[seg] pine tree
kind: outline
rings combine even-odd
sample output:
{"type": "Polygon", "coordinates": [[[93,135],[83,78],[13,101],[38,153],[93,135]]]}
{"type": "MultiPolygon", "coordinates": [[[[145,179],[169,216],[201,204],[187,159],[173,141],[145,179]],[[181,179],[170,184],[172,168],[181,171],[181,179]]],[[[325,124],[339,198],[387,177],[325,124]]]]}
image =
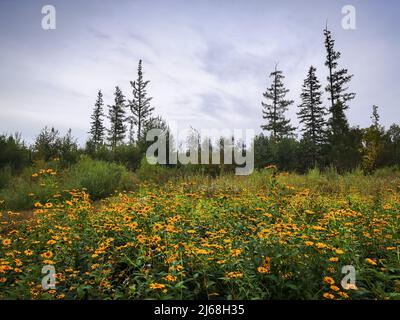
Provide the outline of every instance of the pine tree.
{"type": "Polygon", "coordinates": [[[295,128],[290,125],[290,119],[286,119],[284,113],[289,109],[287,108],[295,102],[292,100],[286,100],[285,97],[289,90],[284,87],[283,81],[284,77],[281,70],[277,70],[277,65],[274,71],[269,75],[273,80],[271,86],[263,95],[267,102],[267,103],[262,102],[263,110],[263,119],[267,119],[267,124],[260,127],[264,130],[270,131],[272,139],[279,139],[292,136],[295,128]]]}
{"type": "Polygon", "coordinates": [[[124,140],[126,133],[126,127],[124,123],[126,119],[125,112],[125,97],[117,85],[115,92],[114,105],[109,106],[109,114],[108,118],[110,119],[111,126],[108,132],[108,140],[113,150],[115,150],[115,147],[124,140]]]}
{"type": "Polygon", "coordinates": [[[140,60],[138,67],[138,76],[136,81],[130,82],[133,89],[133,99],[129,101],[130,108],[132,113],[132,118],[133,122],[137,127],[137,140],[140,141],[144,137],[145,133],[145,125],[147,121],[151,118],[152,112],[155,108],[150,106],[151,97],[147,97],[147,92],[146,88],[150,80],[144,81],[143,77],[142,64],[142,60],[140,60]]]}
{"type": "Polygon", "coordinates": [[[328,92],[331,105],[329,109],[331,116],[329,123],[331,134],[339,136],[345,134],[349,130],[349,125],[346,116],[344,112],[349,108],[348,102],[355,98],[355,94],[346,92],[349,88],[345,85],[350,82],[353,76],[348,74],[348,69],[338,69],[338,61],[341,56],[341,52],[335,51],[334,46],[335,41],[332,37],[331,33],[327,28],[324,30],[325,42],[325,46],[327,53],[325,65],[329,68],[328,85],[325,90],[328,92]]]}
{"type": "Polygon", "coordinates": [[[103,95],[101,91],[102,90],[99,90],[97,98],[93,112],[91,117],[92,121],[91,124],[91,128],[89,132],[90,136],[91,136],[90,139],[94,147],[96,148],[103,143],[104,136],[105,132],[105,128],[103,124],[103,116],[104,118],[103,107],[104,103],[103,102],[103,95]]]}
{"type": "Polygon", "coordinates": [[[133,118],[134,117],[130,116],[126,119],[129,125],[129,137],[128,135],[129,144],[134,144],[135,140],[135,136],[134,127],[135,127],[133,118]]]}
{"type": "Polygon", "coordinates": [[[317,160],[320,156],[321,146],[325,141],[325,121],[324,117],[326,114],[325,109],[322,105],[321,97],[322,93],[320,90],[321,86],[316,74],[316,67],[311,66],[308,72],[307,77],[304,81],[301,96],[302,103],[298,106],[300,110],[297,114],[300,121],[304,126],[301,130],[303,133],[303,138],[307,143],[309,147],[307,151],[310,155],[315,166],[317,160]]]}
{"type": "Polygon", "coordinates": [[[325,47],[327,51],[326,61],[325,64],[329,69],[328,84],[325,90],[329,93],[330,106],[329,110],[330,116],[328,123],[329,157],[332,164],[341,170],[346,168],[348,165],[347,160],[342,156],[357,153],[358,146],[352,144],[352,140],[350,136],[349,124],[345,112],[349,107],[348,102],[355,98],[355,94],[347,92],[348,88],[347,85],[351,80],[354,75],[349,75],[347,69],[338,69],[338,62],[341,56],[341,52],[335,51],[334,46],[335,42],[332,37],[331,33],[326,27],[324,31],[325,41],[325,47]]]}

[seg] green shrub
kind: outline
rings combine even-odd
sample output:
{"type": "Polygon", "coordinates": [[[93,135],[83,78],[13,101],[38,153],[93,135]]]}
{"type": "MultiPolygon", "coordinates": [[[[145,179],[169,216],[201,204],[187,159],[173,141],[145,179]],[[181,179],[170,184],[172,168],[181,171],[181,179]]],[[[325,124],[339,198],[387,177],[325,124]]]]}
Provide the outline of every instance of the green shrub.
{"type": "Polygon", "coordinates": [[[170,169],[165,167],[158,164],[152,165],[148,163],[146,158],[142,158],[139,169],[137,170],[137,174],[140,180],[148,181],[158,183],[164,182],[172,178],[177,176],[177,170],[172,168],[170,169]]]}
{"type": "Polygon", "coordinates": [[[82,156],[78,163],[72,166],[66,178],[65,184],[68,189],[79,189],[86,188],[92,199],[97,199],[108,196],[116,190],[129,189],[133,189],[133,179],[124,166],[118,164],[97,160],[93,160],[86,156],[82,156]]]}
{"type": "Polygon", "coordinates": [[[0,168],[0,189],[2,189],[8,186],[9,182],[11,181],[12,175],[12,170],[10,166],[7,166],[3,168],[0,168]]]}
{"type": "MultiPolygon", "coordinates": [[[[43,174],[36,177],[32,176],[41,170],[34,166],[25,169],[20,175],[12,177],[7,187],[0,191],[0,200],[4,201],[3,206],[4,208],[12,210],[24,210],[31,209],[35,202],[45,203],[54,200],[53,196],[59,192],[58,177],[50,174],[43,174]]],[[[43,168],[45,167],[38,167],[43,168]]]]}

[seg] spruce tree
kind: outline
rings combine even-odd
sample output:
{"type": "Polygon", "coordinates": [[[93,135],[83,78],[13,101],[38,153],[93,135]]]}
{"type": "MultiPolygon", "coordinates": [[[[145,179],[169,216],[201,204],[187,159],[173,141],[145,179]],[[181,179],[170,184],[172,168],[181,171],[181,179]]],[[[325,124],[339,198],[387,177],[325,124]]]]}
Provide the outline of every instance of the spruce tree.
{"type": "Polygon", "coordinates": [[[114,101],[114,105],[109,106],[109,115],[108,117],[110,121],[111,125],[110,129],[108,131],[108,140],[113,150],[115,150],[115,147],[123,141],[125,137],[126,133],[126,127],[124,123],[126,119],[125,112],[125,98],[122,92],[117,85],[114,95],[115,95],[114,101]]]}
{"type": "Polygon", "coordinates": [[[292,136],[295,128],[290,125],[290,119],[286,119],[284,113],[289,109],[287,108],[295,102],[292,100],[286,100],[285,97],[289,90],[285,88],[283,81],[284,77],[282,71],[278,70],[276,66],[274,71],[270,74],[270,78],[272,78],[272,84],[263,95],[267,102],[262,102],[263,110],[263,119],[267,120],[266,124],[261,126],[262,129],[271,132],[271,136],[274,140],[292,136]]]}
{"type": "Polygon", "coordinates": [[[342,53],[335,51],[334,45],[335,43],[330,31],[326,27],[324,31],[325,41],[325,47],[327,52],[325,65],[329,68],[329,74],[327,78],[328,82],[326,89],[329,95],[330,105],[329,111],[330,115],[330,119],[328,121],[328,134],[330,149],[330,158],[334,165],[338,167],[343,167],[344,162],[343,155],[351,152],[355,152],[349,142],[349,124],[345,112],[349,107],[348,102],[355,98],[355,94],[347,92],[348,88],[347,85],[351,80],[353,75],[348,74],[348,70],[343,68],[339,70],[338,63],[342,53]]]}
{"type": "Polygon", "coordinates": [[[137,140],[140,141],[144,137],[145,131],[145,127],[146,123],[151,117],[154,107],[151,107],[150,102],[152,98],[147,96],[147,91],[146,87],[150,81],[148,80],[146,81],[143,79],[142,62],[140,59],[138,67],[138,76],[136,81],[130,82],[133,89],[133,99],[129,101],[130,108],[132,113],[132,118],[133,122],[137,127],[137,140]]]}
{"type": "Polygon", "coordinates": [[[311,66],[308,72],[307,77],[304,81],[301,96],[301,104],[298,106],[301,110],[297,113],[300,123],[304,125],[301,130],[303,133],[303,139],[308,146],[307,150],[314,164],[314,166],[320,156],[321,146],[325,141],[325,121],[324,117],[326,114],[325,109],[322,105],[321,97],[322,95],[320,83],[316,75],[316,67],[311,66]]]}
{"type": "Polygon", "coordinates": [[[103,143],[104,136],[105,132],[105,128],[103,124],[103,116],[104,118],[103,107],[104,103],[103,102],[103,95],[101,91],[102,90],[99,90],[97,98],[93,112],[91,116],[91,128],[89,132],[90,136],[90,140],[95,148],[96,148],[103,143]]]}
{"type": "Polygon", "coordinates": [[[331,118],[330,123],[333,130],[337,129],[339,134],[348,127],[348,122],[344,113],[349,107],[348,102],[355,98],[355,93],[351,93],[345,92],[349,89],[345,85],[350,82],[353,76],[348,74],[348,70],[343,68],[338,70],[338,61],[342,54],[334,49],[335,40],[333,39],[330,31],[326,28],[324,31],[325,39],[325,46],[327,53],[325,65],[329,68],[328,85],[325,90],[328,92],[331,105],[329,110],[331,114],[331,118]]]}

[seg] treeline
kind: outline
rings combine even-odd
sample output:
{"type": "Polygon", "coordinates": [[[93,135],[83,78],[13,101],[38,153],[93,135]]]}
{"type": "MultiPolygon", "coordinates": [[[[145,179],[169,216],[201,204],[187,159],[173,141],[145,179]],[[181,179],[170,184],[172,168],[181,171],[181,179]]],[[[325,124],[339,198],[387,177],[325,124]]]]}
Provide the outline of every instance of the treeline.
{"type": "MultiPolygon", "coordinates": [[[[261,168],[270,164],[276,164],[280,170],[304,172],[311,168],[322,169],[332,167],[341,172],[347,171],[358,167],[369,173],[380,167],[398,165],[400,161],[400,126],[394,123],[387,131],[380,123],[377,105],[372,107],[371,125],[367,128],[350,127],[345,113],[349,108],[350,103],[356,95],[348,90],[353,75],[340,66],[341,53],[335,49],[335,43],[330,31],[326,28],[324,32],[326,53],[325,65],[329,73],[324,89],[317,75],[315,66],[310,66],[303,84],[297,113],[301,127],[302,134],[300,138],[295,137],[295,128],[284,114],[295,102],[285,97],[289,91],[285,86],[283,72],[276,67],[270,75],[271,84],[263,95],[262,107],[263,123],[261,127],[265,132],[255,137],[253,145],[246,148],[254,150],[255,168],[261,168]],[[328,106],[324,106],[324,93],[326,94],[328,106]]],[[[18,134],[13,136],[7,135],[0,135],[0,185],[10,177],[35,161],[40,160],[47,162],[57,159],[64,168],[76,163],[84,153],[94,159],[120,163],[133,171],[139,168],[150,143],[145,140],[148,129],[158,128],[167,133],[169,129],[165,120],[154,114],[155,109],[151,104],[152,98],[148,96],[147,89],[149,80],[145,80],[141,59],[138,65],[136,80],[130,82],[132,93],[130,98],[125,96],[119,87],[115,88],[113,104],[105,106],[102,91],[98,91],[90,121],[89,137],[84,147],[79,147],[70,130],[62,137],[57,129],[45,127],[37,137],[33,145],[27,146],[18,134]],[[109,125],[104,124],[107,118],[109,125]]],[[[189,172],[195,171],[213,175],[234,170],[234,165],[205,165],[183,166],[173,165],[189,172]]],[[[224,153],[223,137],[210,148],[214,151],[224,153]]],[[[201,144],[200,138],[195,133],[187,138],[189,143],[201,144]]]]}
{"type": "Polygon", "coordinates": [[[291,125],[290,120],[285,117],[285,113],[295,101],[286,99],[286,95],[289,91],[283,84],[284,77],[282,71],[276,68],[270,75],[272,84],[263,95],[266,100],[262,102],[264,123],[261,128],[270,134],[262,134],[256,137],[254,144],[255,148],[256,165],[259,167],[269,163],[277,164],[281,170],[295,170],[303,172],[311,168],[322,168],[333,167],[342,172],[361,167],[366,173],[370,173],[379,167],[396,165],[400,163],[400,142],[399,137],[400,127],[394,123],[387,132],[379,122],[378,106],[372,106],[372,123],[368,128],[350,127],[345,111],[349,109],[349,104],[355,97],[355,93],[349,92],[349,84],[353,76],[347,69],[340,66],[341,53],[335,49],[335,42],[330,31],[326,27],[324,31],[326,54],[325,64],[329,73],[324,91],[321,88],[321,84],[316,74],[315,66],[310,66],[303,84],[297,115],[301,126],[302,136],[299,140],[294,138],[294,132],[296,128],[291,125]],[[323,103],[323,94],[325,90],[328,101],[328,108],[323,103]]]}

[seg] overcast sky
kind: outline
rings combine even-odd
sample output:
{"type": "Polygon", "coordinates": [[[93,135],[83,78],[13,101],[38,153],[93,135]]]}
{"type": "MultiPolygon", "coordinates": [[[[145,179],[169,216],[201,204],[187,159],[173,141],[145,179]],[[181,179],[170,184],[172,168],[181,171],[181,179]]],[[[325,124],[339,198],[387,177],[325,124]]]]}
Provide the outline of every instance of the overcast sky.
{"type": "Polygon", "coordinates": [[[400,42],[400,3],[395,0],[379,1],[375,0],[343,1],[324,0],[304,1],[237,0],[127,1],[98,0],[72,1],[0,0],[0,133],[20,132],[30,142],[45,125],[54,126],[64,133],[69,127],[80,142],[86,141],[90,115],[99,89],[103,91],[106,104],[112,104],[114,88],[117,84],[129,99],[132,94],[129,81],[136,78],[138,60],[142,59],[146,79],[151,80],[148,88],[155,111],[169,121],[178,121],[179,127],[210,128],[252,128],[259,132],[262,123],[261,106],[262,94],[270,83],[268,76],[277,61],[286,76],[285,83],[290,90],[288,97],[296,101],[287,113],[294,125],[298,124],[296,114],[302,82],[310,65],[315,65],[322,84],[326,85],[325,49],[323,42],[323,29],[327,20],[336,41],[336,49],[342,52],[341,65],[355,75],[350,87],[357,95],[347,114],[352,125],[369,126],[372,104],[379,104],[382,122],[386,127],[395,122],[400,124],[399,101],[400,42]],[[343,5],[354,5],[357,15],[356,30],[344,30],[341,25],[343,5]],[[41,9],[46,3],[56,7],[56,30],[43,30],[41,9]]]}

